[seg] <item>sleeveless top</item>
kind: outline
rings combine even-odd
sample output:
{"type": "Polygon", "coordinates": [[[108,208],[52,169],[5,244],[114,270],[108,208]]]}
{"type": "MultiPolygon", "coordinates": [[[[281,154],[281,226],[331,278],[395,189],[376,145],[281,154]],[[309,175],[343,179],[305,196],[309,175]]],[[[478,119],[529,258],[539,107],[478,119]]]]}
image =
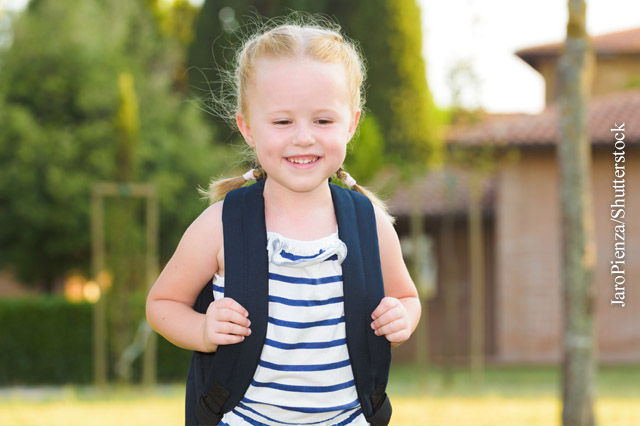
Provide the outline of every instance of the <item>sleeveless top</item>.
{"type": "MultiPolygon", "coordinates": [[[[368,425],[359,402],[346,343],[342,270],[342,262],[347,255],[347,247],[338,237],[337,232],[327,237],[312,241],[293,240],[272,232],[267,232],[267,244],[269,263],[269,299],[267,332],[259,363],[251,383],[240,403],[222,418],[220,425],[339,425],[368,425]]],[[[224,277],[215,276],[213,286],[214,299],[224,298],[224,277]]]]}

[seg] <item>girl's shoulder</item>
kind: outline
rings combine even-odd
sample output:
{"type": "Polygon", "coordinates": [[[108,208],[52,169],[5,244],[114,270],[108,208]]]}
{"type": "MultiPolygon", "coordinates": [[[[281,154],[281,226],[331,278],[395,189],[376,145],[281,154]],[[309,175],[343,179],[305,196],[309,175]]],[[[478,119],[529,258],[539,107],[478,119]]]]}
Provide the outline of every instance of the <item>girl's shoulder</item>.
{"type": "Polygon", "coordinates": [[[202,218],[202,220],[210,222],[217,221],[221,222],[222,218],[222,213],[224,202],[224,200],[220,200],[208,206],[200,215],[198,219],[202,218]]]}
{"type": "Polygon", "coordinates": [[[394,239],[398,239],[398,237],[391,219],[388,213],[380,207],[373,203],[373,207],[375,215],[378,238],[379,242],[381,245],[389,240],[389,238],[394,239]]]}
{"type": "Polygon", "coordinates": [[[222,200],[207,207],[190,226],[195,228],[199,231],[205,234],[209,234],[213,233],[221,235],[222,229],[222,214],[224,201],[222,200]]]}
{"type": "Polygon", "coordinates": [[[207,252],[210,254],[212,250],[216,252],[223,246],[222,219],[222,212],[223,202],[219,201],[206,208],[191,224],[187,229],[180,244],[184,243],[190,250],[195,250],[207,252]]]}

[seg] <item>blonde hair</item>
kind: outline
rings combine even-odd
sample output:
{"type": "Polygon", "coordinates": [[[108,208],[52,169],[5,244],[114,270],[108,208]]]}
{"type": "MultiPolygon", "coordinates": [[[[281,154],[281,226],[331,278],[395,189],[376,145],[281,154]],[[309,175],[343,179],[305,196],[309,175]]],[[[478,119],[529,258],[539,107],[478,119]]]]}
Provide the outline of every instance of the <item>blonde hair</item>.
{"type": "MultiPolygon", "coordinates": [[[[366,76],[366,70],[364,61],[355,42],[347,39],[341,35],[339,26],[330,29],[327,21],[319,23],[284,24],[260,31],[246,41],[236,56],[233,78],[235,101],[233,108],[226,108],[233,114],[227,114],[229,121],[235,122],[235,116],[238,112],[248,118],[247,101],[259,60],[264,59],[295,58],[312,58],[323,62],[344,64],[346,73],[351,111],[363,110],[364,102],[363,86],[366,76]]],[[[244,176],[211,180],[208,191],[200,191],[212,203],[222,198],[230,191],[243,186],[248,181],[244,176]]],[[[389,216],[386,204],[370,191],[356,183],[350,188],[366,196],[389,216]]],[[[266,179],[266,174],[260,166],[254,152],[253,159],[255,179],[266,179]]],[[[344,183],[348,176],[342,167],[335,174],[344,183]]]]}
{"type": "Polygon", "coordinates": [[[364,99],[361,88],[366,76],[366,72],[364,62],[354,42],[345,39],[338,30],[328,29],[315,25],[293,25],[289,24],[279,26],[250,38],[239,53],[237,57],[235,78],[236,84],[237,106],[237,112],[248,116],[247,99],[247,93],[252,84],[256,71],[257,62],[262,59],[299,58],[307,57],[324,62],[344,64],[345,69],[352,112],[364,106],[364,99]]]}

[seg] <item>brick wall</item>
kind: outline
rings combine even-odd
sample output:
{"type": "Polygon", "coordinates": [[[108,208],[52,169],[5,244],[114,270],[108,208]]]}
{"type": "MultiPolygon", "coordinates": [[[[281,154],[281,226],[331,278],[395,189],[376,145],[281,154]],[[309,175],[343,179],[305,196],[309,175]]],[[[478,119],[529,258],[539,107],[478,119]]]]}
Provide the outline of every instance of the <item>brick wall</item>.
{"type": "MultiPolygon", "coordinates": [[[[562,316],[561,257],[560,248],[561,238],[557,167],[554,151],[524,151],[519,161],[504,168],[500,175],[497,191],[496,216],[496,360],[504,362],[557,362],[561,356],[562,316]]],[[[611,307],[612,281],[609,271],[610,261],[613,257],[613,225],[609,218],[610,206],[613,196],[613,159],[609,149],[595,150],[593,157],[593,195],[598,256],[595,275],[597,290],[596,302],[599,360],[606,362],[640,362],[640,298],[632,287],[640,275],[640,177],[640,152],[628,153],[626,167],[627,173],[627,292],[628,302],[625,308],[611,307]]]]}
{"type": "Polygon", "coordinates": [[[496,332],[497,360],[505,362],[551,362],[558,359],[561,326],[560,264],[557,187],[557,174],[552,153],[539,152],[524,152],[518,162],[507,165],[500,174],[496,202],[496,332]]]}

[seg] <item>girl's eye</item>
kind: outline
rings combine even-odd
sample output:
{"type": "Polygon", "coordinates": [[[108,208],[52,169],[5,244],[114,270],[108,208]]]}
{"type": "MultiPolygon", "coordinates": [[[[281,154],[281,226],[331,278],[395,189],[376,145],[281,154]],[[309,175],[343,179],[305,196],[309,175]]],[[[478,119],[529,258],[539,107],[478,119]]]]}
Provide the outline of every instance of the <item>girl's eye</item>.
{"type": "Polygon", "coordinates": [[[291,121],[289,120],[276,120],[278,121],[274,121],[273,124],[278,125],[287,125],[291,123],[291,121]]]}
{"type": "Polygon", "coordinates": [[[332,123],[332,120],[328,119],[320,119],[316,120],[316,122],[321,125],[327,125],[332,123]]]}

